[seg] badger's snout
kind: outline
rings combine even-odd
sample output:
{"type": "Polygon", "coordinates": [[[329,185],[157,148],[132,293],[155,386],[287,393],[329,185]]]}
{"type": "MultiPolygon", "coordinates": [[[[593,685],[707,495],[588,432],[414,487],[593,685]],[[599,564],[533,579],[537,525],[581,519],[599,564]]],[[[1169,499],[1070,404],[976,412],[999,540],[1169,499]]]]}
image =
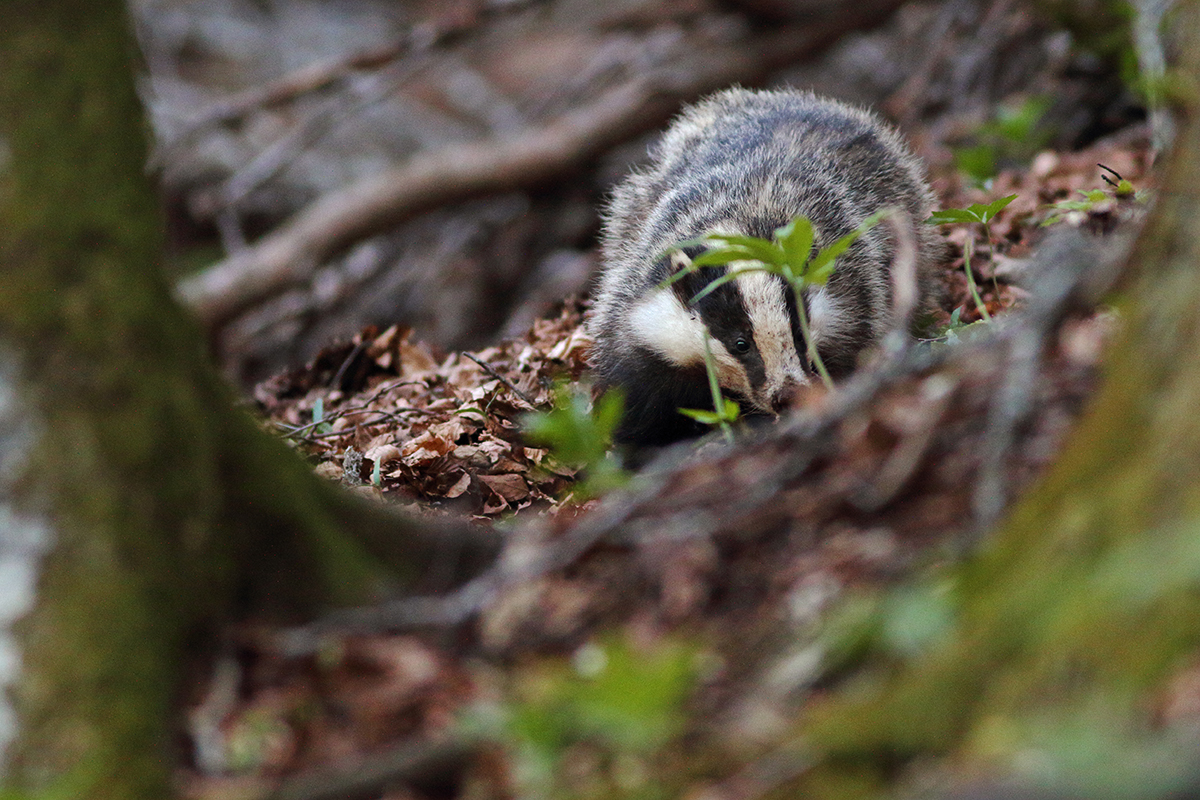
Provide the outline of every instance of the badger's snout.
{"type": "Polygon", "coordinates": [[[800,382],[789,376],[782,385],[771,392],[768,399],[768,404],[772,412],[778,415],[791,408],[796,402],[802,385],[800,382]]]}

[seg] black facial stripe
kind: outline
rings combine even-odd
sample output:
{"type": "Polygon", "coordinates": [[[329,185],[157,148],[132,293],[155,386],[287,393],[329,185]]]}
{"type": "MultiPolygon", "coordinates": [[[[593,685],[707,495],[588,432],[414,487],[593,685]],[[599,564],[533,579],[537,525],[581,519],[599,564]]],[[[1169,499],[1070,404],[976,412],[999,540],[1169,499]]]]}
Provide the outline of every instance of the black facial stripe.
{"type": "MultiPolygon", "coordinates": [[[[707,296],[701,299],[697,305],[702,320],[714,338],[721,342],[725,349],[743,365],[751,386],[757,387],[762,385],[766,378],[764,363],[754,338],[754,330],[742,292],[735,281],[723,285],[707,296]],[[750,346],[746,352],[739,354],[736,342],[743,338],[750,346]]],[[[717,276],[724,271],[712,270],[717,276]]]]}
{"type": "MultiPolygon", "coordinates": [[[[672,284],[672,290],[683,305],[695,308],[712,336],[743,365],[752,386],[760,386],[765,380],[765,368],[754,338],[753,328],[743,295],[734,282],[725,283],[693,304],[691,300],[713,281],[726,275],[726,267],[702,268],[672,284]],[[750,346],[744,353],[738,351],[737,343],[741,338],[750,346]]],[[[682,249],[692,259],[706,250],[702,247],[695,246],[682,249]]]]}
{"type": "MultiPolygon", "coordinates": [[[[801,328],[796,304],[795,293],[790,287],[785,284],[784,289],[784,296],[790,322],[794,345],[801,361],[806,370],[811,370],[806,351],[807,345],[801,328]]],[[[811,307],[806,293],[803,297],[806,312],[811,325],[811,307]]]]}

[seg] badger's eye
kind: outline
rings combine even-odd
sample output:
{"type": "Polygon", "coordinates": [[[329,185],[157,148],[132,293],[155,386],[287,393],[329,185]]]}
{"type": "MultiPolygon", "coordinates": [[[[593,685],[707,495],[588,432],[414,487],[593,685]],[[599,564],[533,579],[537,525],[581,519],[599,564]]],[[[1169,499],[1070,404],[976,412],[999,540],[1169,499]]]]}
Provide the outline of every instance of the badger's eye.
{"type": "Polygon", "coordinates": [[[734,349],[739,354],[744,354],[749,352],[751,346],[748,340],[743,337],[739,337],[734,343],[734,349]]]}

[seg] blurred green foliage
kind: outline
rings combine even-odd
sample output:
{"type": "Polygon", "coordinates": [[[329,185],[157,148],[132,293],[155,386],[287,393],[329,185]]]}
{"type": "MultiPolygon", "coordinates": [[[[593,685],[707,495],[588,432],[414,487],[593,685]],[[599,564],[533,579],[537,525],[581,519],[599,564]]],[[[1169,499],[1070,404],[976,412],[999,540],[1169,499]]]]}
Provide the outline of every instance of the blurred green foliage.
{"type": "Polygon", "coordinates": [[[592,403],[586,386],[571,386],[564,382],[555,387],[553,408],[549,411],[526,414],[521,421],[530,441],[547,447],[552,457],[560,463],[579,470],[582,476],[573,490],[582,498],[594,497],[623,485],[629,476],[611,450],[614,434],[620,422],[624,406],[623,393],[611,389],[592,403]]]}
{"type": "Polygon", "coordinates": [[[508,702],[484,715],[511,755],[520,796],[542,798],[664,798],[671,794],[653,767],[657,753],[680,736],[688,719],[684,709],[704,661],[697,647],[675,640],[662,640],[649,647],[638,647],[623,639],[614,637],[583,644],[570,658],[548,659],[515,670],[508,702]]]}
{"type": "Polygon", "coordinates": [[[1048,96],[1031,96],[1001,104],[997,107],[993,118],[981,125],[968,139],[966,143],[954,149],[954,159],[957,168],[975,184],[986,186],[1004,166],[1023,165],[1039,152],[1047,147],[1053,138],[1054,130],[1045,123],[1046,114],[1054,101],[1048,96]]]}

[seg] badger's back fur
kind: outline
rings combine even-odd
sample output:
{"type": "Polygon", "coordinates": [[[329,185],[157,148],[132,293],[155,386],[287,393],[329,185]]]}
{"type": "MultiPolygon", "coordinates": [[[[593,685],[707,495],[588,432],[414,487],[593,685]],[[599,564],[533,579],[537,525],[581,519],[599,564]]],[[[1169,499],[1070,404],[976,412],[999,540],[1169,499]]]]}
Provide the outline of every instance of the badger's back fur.
{"type": "MultiPolygon", "coordinates": [[[[758,273],[741,276],[692,306],[688,300],[722,271],[706,268],[667,289],[661,283],[702,248],[675,249],[678,244],[716,231],[766,237],[799,215],[810,218],[817,232],[816,247],[822,247],[851,232],[873,213],[894,206],[916,242],[920,296],[929,293],[929,269],[940,257],[941,239],[921,222],[929,213],[933,199],[918,162],[895,132],[866,111],[799,91],[751,91],[736,89],[721,92],[685,111],[670,127],[652,153],[652,163],[616,188],[604,218],[603,271],[589,328],[595,341],[593,361],[603,385],[621,387],[626,395],[626,414],[617,438],[641,444],[667,443],[701,431],[676,409],[712,407],[704,365],[704,341],[709,336],[722,387],[739,400],[745,412],[767,414],[780,410],[789,391],[813,378],[792,296],[781,278],[758,273]]],[[[888,225],[876,225],[838,259],[836,271],[825,287],[808,290],[805,301],[817,350],[834,377],[850,372],[864,349],[878,342],[893,322],[891,271],[895,248],[888,225]]]]}

